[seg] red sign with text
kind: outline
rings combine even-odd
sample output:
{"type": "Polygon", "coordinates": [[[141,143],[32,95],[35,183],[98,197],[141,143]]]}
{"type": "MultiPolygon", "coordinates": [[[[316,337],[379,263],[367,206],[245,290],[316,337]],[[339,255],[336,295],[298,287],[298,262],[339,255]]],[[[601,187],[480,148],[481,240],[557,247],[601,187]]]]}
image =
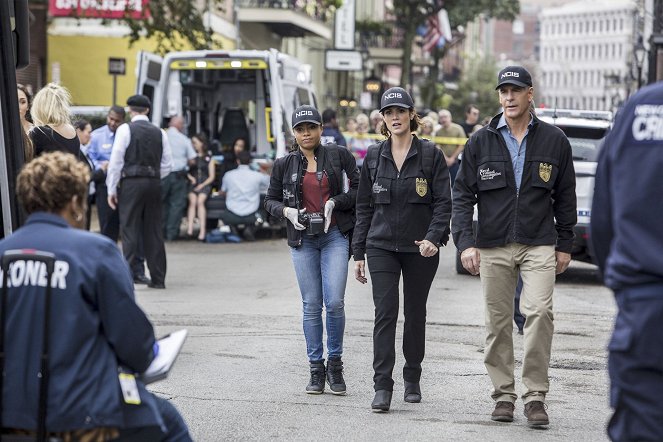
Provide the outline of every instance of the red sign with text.
{"type": "Polygon", "coordinates": [[[136,19],[145,18],[149,16],[149,11],[147,7],[149,0],[49,0],[49,15],[55,17],[101,18],[108,19],[120,19],[127,15],[136,19]]]}

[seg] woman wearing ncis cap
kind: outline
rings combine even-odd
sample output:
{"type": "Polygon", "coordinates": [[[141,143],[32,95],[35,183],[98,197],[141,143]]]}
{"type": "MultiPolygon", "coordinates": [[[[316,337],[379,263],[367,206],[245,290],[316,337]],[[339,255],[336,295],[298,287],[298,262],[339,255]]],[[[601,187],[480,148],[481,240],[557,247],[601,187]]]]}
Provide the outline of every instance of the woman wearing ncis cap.
{"type": "Polygon", "coordinates": [[[451,200],[449,174],[443,154],[432,142],[419,139],[411,133],[419,128],[419,118],[414,109],[412,98],[404,89],[397,87],[388,90],[382,95],[380,112],[384,122],[382,132],[388,139],[370,147],[362,168],[356,207],[356,222],[352,246],[355,263],[355,279],[366,284],[365,265],[365,254],[368,258],[372,283],[375,308],[374,341],[374,388],[376,393],[371,408],[376,412],[387,412],[390,406],[394,382],[392,376],[395,359],[395,336],[399,305],[399,279],[403,275],[404,312],[403,351],[406,362],[403,370],[405,402],[417,403],[421,401],[420,378],[425,346],[426,301],[439,261],[438,248],[447,243],[451,210],[451,200]]]}
{"type": "Polygon", "coordinates": [[[333,144],[321,145],[322,121],[320,114],[314,107],[306,105],[297,108],[292,114],[292,127],[297,141],[289,154],[275,161],[265,202],[265,209],[274,216],[282,219],[287,218],[287,237],[303,303],[303,326],[310,366],[310,381],[305,391],[310,394],[324,393],[325,377],[333,394],[344,395],[346,390],[342,372],[342,355],[345,320],[344,299],[348,268],[349,244],[348,237],[354,225],[353,213],[359,176],[354,157],[348,150],[333,144]],[[326,312],[327,346],[328,363],[325,370],[323,354],[323,331],[322,314],[323,302],[326,312]],[[344,193],[344,171],[350,181],[348,193],[344,193]]]}

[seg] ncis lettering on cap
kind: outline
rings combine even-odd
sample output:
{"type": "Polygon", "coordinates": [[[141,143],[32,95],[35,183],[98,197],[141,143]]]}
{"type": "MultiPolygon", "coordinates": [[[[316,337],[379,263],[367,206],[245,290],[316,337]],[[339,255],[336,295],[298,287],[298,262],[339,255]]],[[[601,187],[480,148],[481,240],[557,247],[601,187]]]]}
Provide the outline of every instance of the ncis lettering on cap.
{"type": "Polygon", "coordinates": [[[405,108],[414,108],[414,103],[410,95],[407,91],[402,88],[398,87],[393,87],[384,92],[381,98],[380,112],[382,113],[385,109],[389,107],[394,106],[405,108]]]}
{"type": "Polygon", "coordinates": [[[532,79],[530,74],[524,67],[518,66],[507,66],[499,72],[498,77],[498,83],[495,89],[499,89],[502,85],[507,84],[512,84],[521,87],[532,87],[532,79]]]}
{"type": "Polygon", "coordinates": [[[320,113],[312,106],[308,105],[304,105],[295,109],[292,115],[292,127],[294,128],[298,125],[306,122],[315,124],[322,125],[322,119],[320,113]]]}

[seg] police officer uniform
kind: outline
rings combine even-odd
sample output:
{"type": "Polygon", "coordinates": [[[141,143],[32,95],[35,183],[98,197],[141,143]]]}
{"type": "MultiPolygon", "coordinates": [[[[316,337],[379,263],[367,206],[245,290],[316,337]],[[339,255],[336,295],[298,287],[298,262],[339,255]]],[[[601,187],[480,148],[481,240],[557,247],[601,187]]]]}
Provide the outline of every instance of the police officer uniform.
{"type": "MultiPolygon", "coordinates": [[[[103,427],[119,429],[122,436],[151,426],[161,436],[166,432],[171,440],[190,440],[185,423],[172,405],[148,392],[140,380],[135,380],[139,398],[137,404],[130,404],[123,398],[118,377],[120,363],[128,373],[145,371],[154,357],[155,340],[152,325],[135,302],[130,272],[115,243],[103,236],[70,227],[61,216],[43,212],[31,214],[24,226],[0,242],[0,256],[7,250],[34,249],[53,253],[56,259],[52,281],[53,289],[50,310],[50,378],[48,394],[47,429],[51,432],[63,432],[103,427]]],[[[4,382],[2,427],[32,430],[36,429],[40,379],[38,375],[44,323],[44,296],[46,279],[34,262],[15,260],[8,275],[7,332],[12,339],[5,339],[5,373],[10,382],[4,382]]],[[[139,440],[156,440],[142,433],[145,437],[139,440]]]]}
{"type": "Polygon", "coordinates": [[[151,282],[147,285],[152,288],[165,288],[166,258],[163,238],[160,178],[167,176],[173,166],[167,137],[164,132],[152,124],[144,113],[134,112],[134,108],[148,110],[151,106],[150,100],[144,95],[134,95],[126,101],[134,115],[130,123],[119,127],[116,134],[109,165],[107,183],[109,197],[118,194],[117,187],[119,181],[119,206],[123,253],[131,268],[135,268],[140,256],[140,241],[142,241],[144,256],[150,272],[151,282]]]}
{"type": "Polygon", "coordinates": [[[603,144],[597,168],[591,220],[591,239],[596,258],[607,286],[614,290],[618,311],[613,334],[608,346],[609,352],[608,368],[611,382],[610,401],[614,413],[608,425],[608,434],[612,440],[663,440],[663,304],[663,201],[661,197],[663,161],[663,83],[659,82],[643,88],[629,99],[615,119],[615,124],[603,144]]]}
{"type": "MultiPolygon", "coordinates": [[[[399,305],[399,281],[402,272],[403,278],[404,310],[403,351],[406,362],[402,373],[405,383],[419,384],[425,349],[425,330],[427,297],[439,263],[439,252],[430,257],[423,257],[415,241],[427,240],[439,247],[447,243],[451,210],[449,173],[442,152],[432,143],[413,136],[412,143],[400,171],[396,167],[391,148],[391,138],[381,143],[370,146],[361,173],[356,206],[356,223],[353,237],[352,248],[355,261],[363,261],[367,255],[372,284],[375,309],[374,342],[374,387],[376,391],[393,391],[392,375],[395,359],[395,336],[399,305]],[[432,163],[428,165],[424,164],[428,158],[432,163]]],[[[411,97],[401,88],[392,88],[383,95],[380,112],[392,106],[414,108],[411,97]]]]}

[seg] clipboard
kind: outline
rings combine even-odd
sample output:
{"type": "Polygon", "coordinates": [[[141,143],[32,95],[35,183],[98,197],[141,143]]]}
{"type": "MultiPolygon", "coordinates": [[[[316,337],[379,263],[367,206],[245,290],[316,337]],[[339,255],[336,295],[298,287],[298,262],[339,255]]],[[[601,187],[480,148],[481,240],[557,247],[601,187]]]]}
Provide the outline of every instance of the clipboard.
{"type": "Polygon", "coordinates": [[[146,371],[140,374],[139,379],[145,384],[149,384],[166,378],[180,352],[188,333],[187,329],[183,329],[171,333],[157,340],[159,347],[158,353],[146,371]]]}

